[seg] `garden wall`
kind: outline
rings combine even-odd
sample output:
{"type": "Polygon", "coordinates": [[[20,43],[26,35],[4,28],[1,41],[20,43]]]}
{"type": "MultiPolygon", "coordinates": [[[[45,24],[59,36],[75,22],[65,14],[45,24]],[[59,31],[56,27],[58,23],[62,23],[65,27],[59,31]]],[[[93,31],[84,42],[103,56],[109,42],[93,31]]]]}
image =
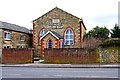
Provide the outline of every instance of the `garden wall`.
{"type": "Polygon", "coordinates": [[[103,63],[119,63],[120,61],[120,47],[106,47],[102,48],[104,47],[100,48],[99,46],[98,50],[100,55],[100,62],[103,63]]]}
{"type": "Polygon", "coordinates": [[[44,57],[45,63],[71,63],[75,64],[82,63],[87,63],[85,64],[89,63],[87,64],[92,63],[98,63],[99,59],[99,55],[96,53],[96,49],[90,49],[76,48],[67,48],[57,49],[53,48],[55,49],[45,49],[45,52],[44,57]]]}
{"type": "Polygon", "coordinates": [[[33,61],[33,50],[31,49],[24,48],[20,49],[14,48],[10,48],[12,49],[3,49],[2,52],[2,61],[3,65],[5,63],[32,63],[33,61]]]}

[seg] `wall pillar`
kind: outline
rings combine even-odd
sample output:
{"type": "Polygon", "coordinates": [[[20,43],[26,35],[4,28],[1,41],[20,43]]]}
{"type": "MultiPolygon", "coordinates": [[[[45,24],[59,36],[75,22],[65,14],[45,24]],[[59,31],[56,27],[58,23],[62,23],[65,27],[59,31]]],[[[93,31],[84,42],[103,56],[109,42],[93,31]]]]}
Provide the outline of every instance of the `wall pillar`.
{"type": "Polygon", "coordinates": [[[2,39],[3,41],[2,34],[2,29],[0,29],[0,64],[2,61],[2,42],[3,44],[2,39]]]}

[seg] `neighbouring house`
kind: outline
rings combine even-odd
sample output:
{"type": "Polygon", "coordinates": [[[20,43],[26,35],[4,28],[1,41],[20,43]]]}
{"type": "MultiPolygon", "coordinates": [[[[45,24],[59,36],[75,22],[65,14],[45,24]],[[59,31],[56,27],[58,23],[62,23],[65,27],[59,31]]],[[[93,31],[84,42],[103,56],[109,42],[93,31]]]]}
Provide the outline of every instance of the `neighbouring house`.
{"type": "Polygon", "coordinates": [[[55,8],[51,10],[45,14],[38,18],[33,21],[33,47],[37,50],[41,57],[45,56],[44,55],[44,49],[47,48],[80,48],[83,40],[83,36],[86,30],[86,28],[84,24],[82,19],[75,16],[57,7],[55,7],[55,8]]]}
{"type": "Polygon", "coordinates": [[[2,49],[5,48],[28,48],[32,47],[32,40],[31,37],[32,39],[32,34],[29,29],[28,29],[24,27],[19,26],[14,24],[9,23],[0,21],[0,57],[2,57],[2,49]]]}

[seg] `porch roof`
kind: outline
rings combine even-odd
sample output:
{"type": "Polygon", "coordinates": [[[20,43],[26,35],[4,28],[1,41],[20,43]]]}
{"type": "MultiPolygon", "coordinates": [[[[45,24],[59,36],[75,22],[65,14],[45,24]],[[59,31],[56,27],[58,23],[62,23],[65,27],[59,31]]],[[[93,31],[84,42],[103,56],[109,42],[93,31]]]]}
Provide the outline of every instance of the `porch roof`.
{"type": "Polygon", "coordinates": [[[50,34],[56,38],[57,39],[63,39],[63,36],[62,36],[56,32],[52,31],[49,31],[43,35],[40,39],[41,40],[46,36],[49,34],[50,34]]]}

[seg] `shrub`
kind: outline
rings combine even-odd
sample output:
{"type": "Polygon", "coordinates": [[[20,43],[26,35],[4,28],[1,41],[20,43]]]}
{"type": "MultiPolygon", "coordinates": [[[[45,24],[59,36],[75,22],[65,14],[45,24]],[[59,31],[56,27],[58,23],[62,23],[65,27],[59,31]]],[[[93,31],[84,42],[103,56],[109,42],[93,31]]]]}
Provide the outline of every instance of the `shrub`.
{"type": "Polygon", "coordinates": [[[103,43],[98,46],[102,47],[108,47],[117,46],[115,47],[120,46],[120,38],[109,38],[111,39],[106,39],[106,40],[102,42],[103,43]]]}

